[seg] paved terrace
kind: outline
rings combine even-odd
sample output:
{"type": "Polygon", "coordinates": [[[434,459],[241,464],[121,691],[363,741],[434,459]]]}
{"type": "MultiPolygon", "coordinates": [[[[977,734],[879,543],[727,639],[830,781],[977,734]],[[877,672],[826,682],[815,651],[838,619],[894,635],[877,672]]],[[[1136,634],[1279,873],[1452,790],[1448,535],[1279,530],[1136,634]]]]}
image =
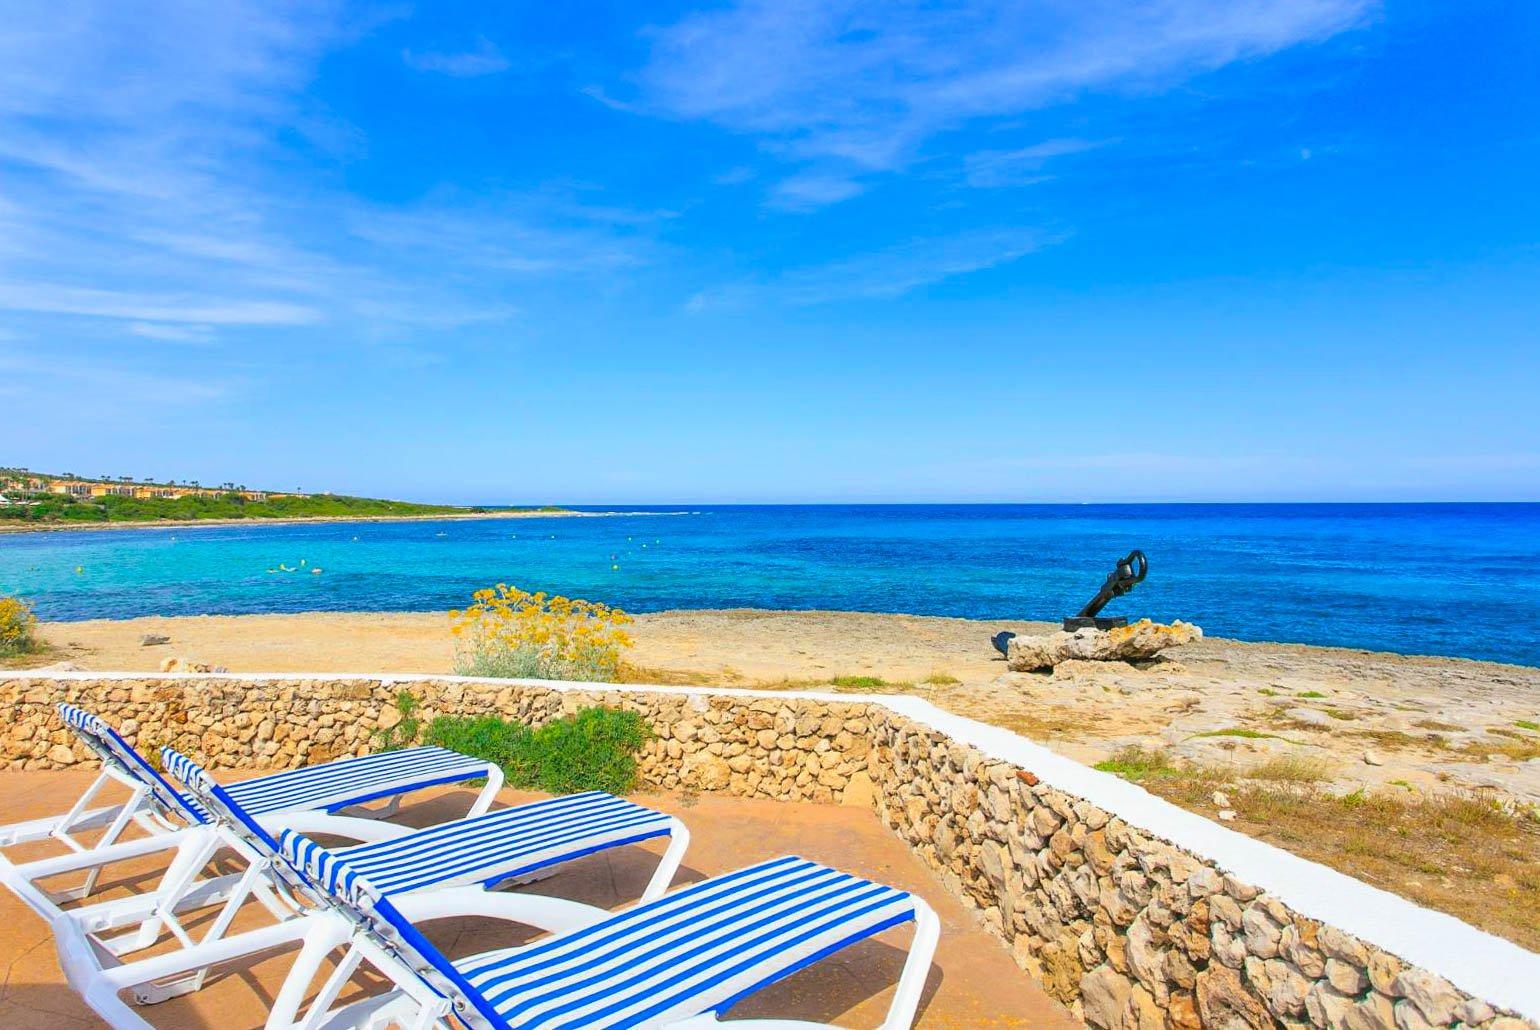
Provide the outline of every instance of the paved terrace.
{"type": "MultiPolygon", "coordinates": [[[[692,843],[676,883],[685,883],[790,852],[914,892],[929,901],[940,917],[943,932],[916,1027],[938,1029],[1023,1027],[1056,1030],[1080,1025],[1014,964],[1002,943],[976,927],[974,919],[870,811],[856,807],[702,796],[698,798],[652,795],[637,800],[680,817],[692,831],[692,843]]],[[[779,1017],[827,1021],[854,1028],[875,1026],[883,1017],[902,964],[909,931],[896,930],[827,959],[750,998],[729,1013],[730,1018],[779,1017]]],[[[65,1030],[103,1025],[67,986],[56,962],[52,939],[44,923],[8,892],[0,889],[0,966],[6,970],[0,992],[0,1026],[15,1030],[65,1030]]],[[[152,1024],[167,1029],[259,1027],[286,968],[286,957],[279,953],[248,967],[230,967],[199,993],[141,1011],[152,1024]]],[[[519,889],[562,896],[612,909],[638,898],[656,860],[649,843],[580,859],[557,877],[519,889]]],[[[0,772],[0,824],[63,812],[93,775],[89,771],[0,772]]],[[[515,942],[509,925],[481,919],[438,924],[431,935],[455,957],[515,942]]],[[[415,794],[398,819],[420,825],[462,815],[470,802],[469,790],[442,790],[415,794]]],[[[117,893],[144,882],[132,874],[154,872],[153,866],[125,866],[113,888],[117,893]]],[[[540,796],[506,789],[499,800],[514,803],[540,796]]],[[[360,975],[354,986],[360,992],[378,990],[378,983],[360,975]]]]}

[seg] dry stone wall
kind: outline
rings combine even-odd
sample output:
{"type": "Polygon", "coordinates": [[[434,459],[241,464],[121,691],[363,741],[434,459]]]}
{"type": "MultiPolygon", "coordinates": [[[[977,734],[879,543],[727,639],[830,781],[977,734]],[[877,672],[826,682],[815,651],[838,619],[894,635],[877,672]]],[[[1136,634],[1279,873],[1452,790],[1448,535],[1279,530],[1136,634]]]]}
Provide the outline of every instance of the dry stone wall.
{"type": "Polygon", "coordinates": [[[494,713],[536,725],[594,703],[638,710],[656,731],[640,761],[645,782],[661,788],[870,806],[1012,952],[1018,964],[1092,1026],[1109,1028],[1306,1026],[1409,1030],[1441,1026],[1512,1030],[1534,1025],[1375,945],[1292,910],[1272,894],[1086,800],[1042,782],[1032,770],[1002,761],[884,703],[830,696],[440,679],[245,678],[228,676],[114,677],[68,674],[0,680],[0,761],[10,768],[63,768],[91,760],[60,723],[53,706],[66,699],[98,712],[143,749],[169,743],[220,768],[286,768],[370,750],[378,732],[396,723],[395,695],[406,688],[422,701],[421,715],[494,713]]]}

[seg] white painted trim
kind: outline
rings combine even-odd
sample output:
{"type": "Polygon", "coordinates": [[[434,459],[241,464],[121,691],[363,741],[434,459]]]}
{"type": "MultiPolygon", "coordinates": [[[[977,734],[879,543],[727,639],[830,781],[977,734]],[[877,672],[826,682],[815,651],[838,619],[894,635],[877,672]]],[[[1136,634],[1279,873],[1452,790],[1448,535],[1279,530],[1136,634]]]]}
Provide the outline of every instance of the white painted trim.
{"type": "Polygon", "coordinates": [[[428,674],[253,674],[30,672],[17,669],[0,676],[0,681],[24,679],[64,681],[205,681],[218,678],[244,682],[373,681],[388,687],[426,681],[494,686],[535,686],[562,692],[603,692],[735,697],[762,700],[781,698],[877,705],[931,727],[998,760],[1026,769],[1050,786],[1087,801],[1133,825],[1214,864],[1235,877],[1268,893],[1301,915],[1327,923],[1440,976],[1476,997],[1540,1022],[1540,955],[1463,922],[1195,815],[1113,775],[1094,770],[1009,731],[942,710],[925,699],[909,695],[886,695],[530,680],[503,680],[428,674]]]}

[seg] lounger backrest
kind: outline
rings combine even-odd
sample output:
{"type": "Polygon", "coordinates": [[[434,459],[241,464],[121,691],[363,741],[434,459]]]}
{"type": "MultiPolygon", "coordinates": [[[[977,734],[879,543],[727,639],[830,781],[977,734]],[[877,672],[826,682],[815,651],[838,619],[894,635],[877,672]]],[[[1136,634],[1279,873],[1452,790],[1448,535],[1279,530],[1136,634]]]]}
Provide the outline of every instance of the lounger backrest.
{"type": "Polygon", "coordinates": [[[474,986],[470,984],[441,951],[430,942],[396,909],[387,896],[351,867],[341,853],[322,847],[296,831],[282,830],[279,837],[279,853],[290,869],[326,895],[333,908],[384,945],[420,980],[441,997],[449,999],[459,1020],[474,1030],[508,1030],[508,1024],[474,986]]]}
{"type": "Polygon", "coordinates": [[[275,872],[290,886],[313,896],[319,894],[303,875],[295,876],[292,868],[280,855],[278,841],[234,798],[197,763],[169,746],[163,746],[160,753],[167,773],[183,784],[209,815],[211,820],[232,833],[247,844],[261,857],[269,860],[275,872]]]}
{"type": "Polygon", "coordinates": [[[76,706],[66,703],[59,703],[57,709],[65,726],[74,732],[77,738],[91,750],[104,765],[129,775],[134,776],[107,746],[104,739],[109,728],[100,718],[76,706]]]}
{"type": "Polygon", "coordinates": [[[62,703],[58,707],[62,719],[102,761],[145,786],[156,804],[166,814],[179,817],[196,826],[207,822],[206,817],[187,802],[142,755],[108,724],[93,714],[73,705],[62,703]]]}

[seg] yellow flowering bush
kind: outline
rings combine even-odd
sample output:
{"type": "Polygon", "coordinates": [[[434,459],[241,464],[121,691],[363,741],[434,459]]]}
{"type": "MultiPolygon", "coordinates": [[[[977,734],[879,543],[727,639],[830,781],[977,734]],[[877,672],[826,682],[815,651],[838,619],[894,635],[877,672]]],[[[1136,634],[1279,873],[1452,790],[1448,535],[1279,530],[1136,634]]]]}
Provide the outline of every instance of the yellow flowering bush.
{"type": "Polygon", "coordinates": [[[464,675],[528,678],[611,681],[616,677],[622,651],[633,643],[623,627],[635,621],[621,609],[600,603],[537,592],[533,594],[502,583],[476,592],[469,608],[450,612],[451,630],[456,639],[456,671],[464,675]]]}
{"type": "Polygon", "coordinates": [[[35,650],[37,646],[35,634],[37,621],[32,609],[26,602],[14,597],[0,597],[0,656],[23,654],[35,650]]]}

